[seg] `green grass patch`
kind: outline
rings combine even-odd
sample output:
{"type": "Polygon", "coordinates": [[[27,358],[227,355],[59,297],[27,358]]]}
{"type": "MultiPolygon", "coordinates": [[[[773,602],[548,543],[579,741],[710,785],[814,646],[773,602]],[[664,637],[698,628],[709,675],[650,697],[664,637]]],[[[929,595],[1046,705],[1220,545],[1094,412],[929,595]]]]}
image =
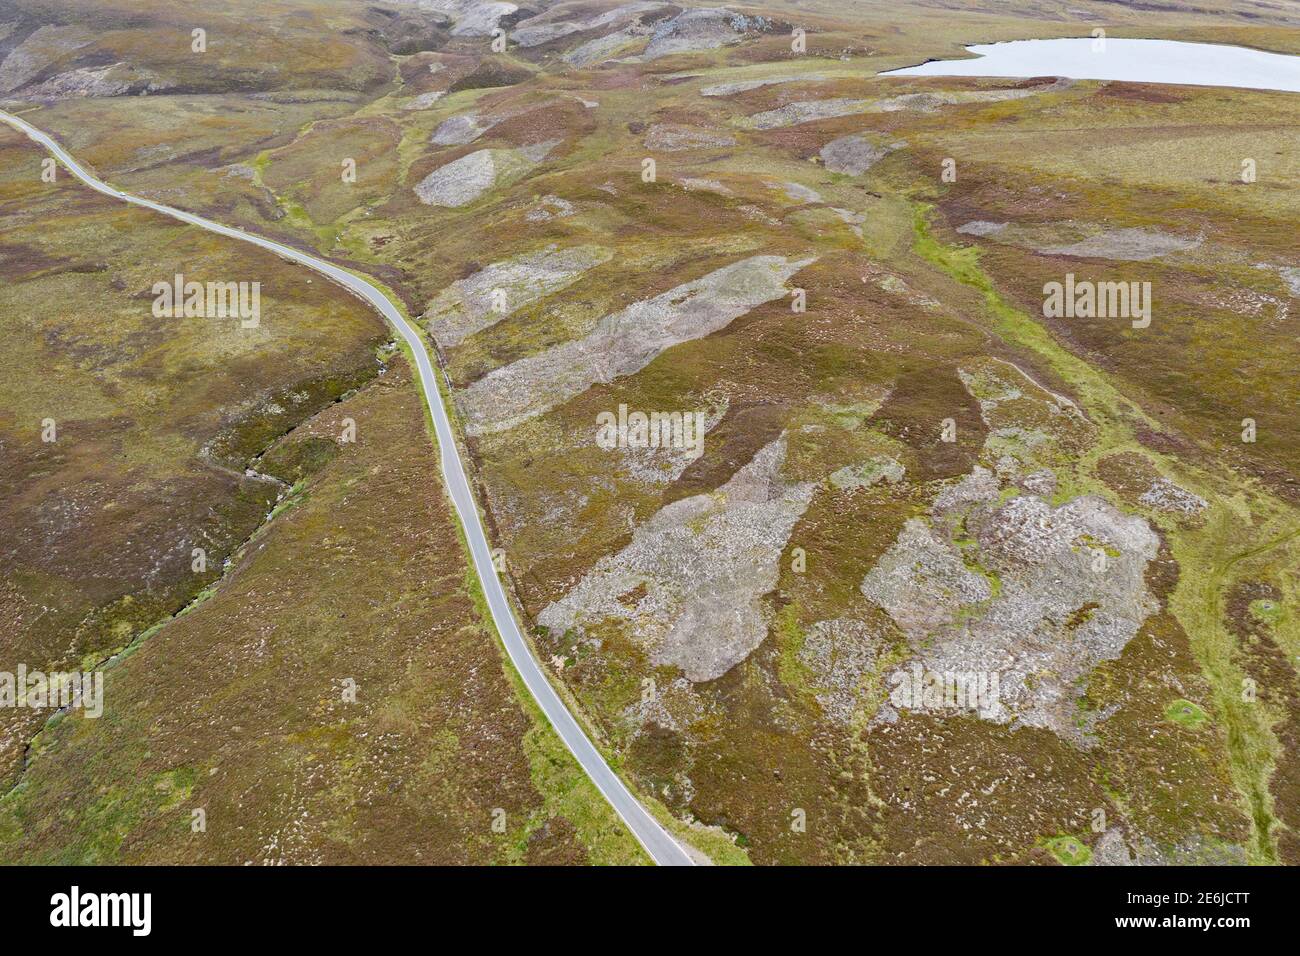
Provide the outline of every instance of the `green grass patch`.
{"type": "Polygon", "coordinates": [[[1087,865],[1092,859],[1092,851],[1083,841],[1071,835],[1062,835],[1046,840],[1046,847],[1062,865],[1071,866],[1087,865]]]}
{"type": "Polygon", "coordinates": [[[815,707],[815,697],[811,683],[812,672],[801,659],[800,655],[806,636],[799,622],[799,610],[796,604],[790,604],[781,610],[774,620],[774,628],[779,640],[778,675],[783,685],[815,707]]]}
{"type": "Polygon", "coordinates": [[[1268,599],[1257,599],[1249,604],[1249,612],[1255,620],[1273,627],[1284,619],[1284,609],[1279,602],[1268,599]]]}
{"type": "Polygon", "coordinates": [[[1208,716],[1202,708],[1193,702],[1181,698],[1172,702],[1165,708],[1164,715],[1166,719],[1192,730],[1198,730],[1207,722],[1208,716]]]}

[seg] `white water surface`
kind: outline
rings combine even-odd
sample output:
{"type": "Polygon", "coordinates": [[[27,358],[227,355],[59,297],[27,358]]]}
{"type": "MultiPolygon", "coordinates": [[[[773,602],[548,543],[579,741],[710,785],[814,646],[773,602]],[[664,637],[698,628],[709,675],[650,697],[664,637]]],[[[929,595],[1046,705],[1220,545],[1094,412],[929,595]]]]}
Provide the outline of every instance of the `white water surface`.
{"type": "Polygon", "coordinates": [[[1025,40],[966,46],[975,58],[931,61],[917,66],[881,73],[887,76],[957,76],[1023,78],[1052,76],[1084,80],[1103,80],[1300,92],[1300,56],[1272,53],[1236,46],[1166,40],[1105,38],[1101,41],[1089,37],[1039,40],[1025,40]]]}

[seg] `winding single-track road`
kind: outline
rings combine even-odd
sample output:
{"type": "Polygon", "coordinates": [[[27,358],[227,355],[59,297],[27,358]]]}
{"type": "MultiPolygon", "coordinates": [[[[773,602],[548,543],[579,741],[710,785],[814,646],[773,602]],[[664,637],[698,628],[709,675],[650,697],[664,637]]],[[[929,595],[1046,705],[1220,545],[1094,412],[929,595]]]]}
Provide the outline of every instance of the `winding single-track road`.
{"type": "Polygon", "coordinates": [[[143,207],[218,234],[257,245],[323,275],[357,295],[384,316],[406,342],[415,361],[423,394],[435,425],[443,479],[465,531],[476,573],[482,584],[488,607],[511,661],[540,708],[579,764],[656,863],[663,865],[692,865],[694,861],[632,794],[603,759],[547,679],[522,635],[493,563],[491,550],[424,342],[384,292],[361,277],[294,248],[113,188],[84,169],[49,135],[16,116],[0,111],[0,118],[46,149],[78,180],[104,195],[143,207]]]}

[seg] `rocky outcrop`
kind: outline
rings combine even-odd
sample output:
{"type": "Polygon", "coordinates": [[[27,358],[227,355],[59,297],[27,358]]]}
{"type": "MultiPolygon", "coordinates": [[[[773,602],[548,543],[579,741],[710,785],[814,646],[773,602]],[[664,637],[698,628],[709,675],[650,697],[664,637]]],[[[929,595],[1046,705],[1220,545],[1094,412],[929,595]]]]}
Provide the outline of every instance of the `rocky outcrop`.
{"type": "Polygon", "coordinates": [[[723,8],[703,8],[685,11],[677,16],[657,24],[643,54],[643,59],[652,60],[679,53],[713,49],[739,41],[748,35],[772,31],[772,20],[762,16],[748,16],[723,8]]]}
{"type": "Polygon", "coordinates": [[[798,82],[813,82],[825,79],[822,74],[808,73],[802,74],[784,75],[737,81],[712,85],[705,87],[700,90],[701,95],[708,97],[724,97],[771,85],[777,85],[798,82]]]}
{"type": "Polygon", "coordinates": [[[470,435],[506,429],[542,413],[583,392],[592,385],[639,371],[672,346],[711,334],[757,306],[788,294],[784,282],[814,259],[793,260],[782,256],[752,256],[602,318],[591,333],[498,369],[481,378],[458,396],[470,435]]]}
{"type": "Polygon", "coordinates": [[[892,152],[903,147],[901,143],[893,143],[878,145],[859,135],[849,135],[833,140],[822,147],[819,154],[825,168],[830,171],[856,176],[866,172],[876,163],[892,152]]]}
{"type": "Polygon", "coordinates": [[[485,195],[497,186],[520,178],[532,167],[542,161],[558,141],[550,141],[518,149],[483,149],[466,155],[431,172],[415,186],[414,191],[421,202],[430,205],[457,207],[468,205],[485,195]]]}
{"type": "Polygon", "coordinates": [[[984,701],[978,716],[996,722],[1049,728],[1075,742],[1084,742],[1076,717],[1084,680],[1100,662],[1117,658],[1158,604],[1146,587],[1145,570],[1158,551],[1159,539],[1143,519],[1121,513],[1103,499],[1086,495],[1057,506],[1034,494],[1021,494],[1004,501],[996,478],[987,469],[980,468],[936,499],[930,518],[910,518],[894,544],[862,581],[861,593],[886,611],[908,640],[916,656],[901,670],[917,665],[933,675],[985,675],[995,690],[995,699],[984,701]]]}
{"type": "Polygon", "coordinates": [[[657,13],[668,13],[677,9],[670,4],[654,2],[631,2],[593,16],[578,16],[569,18],[569,11],[564,7],[553,8],[540,15],[521,21],[510,34],[511,41],[525,48],[542,45],[576,33],[592,31],[626,24],[630,21],[651,18],[657,13]]]}
{"type": "Polygon", "coordinates": [[[703,149],[727,147],[736,145],[735,138],[725,133],[705,128],[675,124],[652,124],[646,133],[645,142],[646,148],[653,151],[672,152],[696,149],[703,149]]]}
{"type": "Polygon", "coordinates": [[[563,249],[551,245],[541,250],[492,264],[453,284],[432,299],[423,317],[426,328],[445,347],[455,346],[471,335],[489,327],[507,316],[573,284],[587,271],[609,260],[612,254],[608,249],[593,245],[576,246],[563,249]]]}
{"type": "Polygon", "coordinates": [[[624,623],[629,637],[646,647],[653,664],[677,666],[692,683],[716,679],[746,658],[766,637],[770,621],[760,599],[777,585],[780,557],[793,527],[808,505],[815,489],[815,483],[786,483],[779,474],[787,449],[784,436],[764,447],[718,491],[683,499],[666,506],[635,531],[632,542],[619,553],[603,558],[569,593],[542,611],[537,622],[558,636],[607,622],[624,623]]]}
{"type": "Polygon", "coordinates": [[[804,636],[798,655],[800,662],[809,670],[811,683],[824,716],[836,724],[847,726],[852,723],[864,685],[875,673],[881,656],[889,645],[888,636],[866,622],[849,617],[813,623],[804,636]]]}

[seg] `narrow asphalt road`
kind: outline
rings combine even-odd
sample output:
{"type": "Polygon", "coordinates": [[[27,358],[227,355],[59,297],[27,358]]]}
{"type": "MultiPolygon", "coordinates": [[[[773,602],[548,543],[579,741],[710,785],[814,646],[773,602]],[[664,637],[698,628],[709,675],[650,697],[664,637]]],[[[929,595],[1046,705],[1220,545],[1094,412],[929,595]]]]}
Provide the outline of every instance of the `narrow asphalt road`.
{"type": "Polygon", "coordinates": [[[408,344],[417,364],[422,391],[436,427],[443,478],[468,539],[475,568],[496,626],[514,667],[554,728],[579,764],[658,865],[693,865],[693,860],[631,793],[604,760],[546,678],[521,633],[494,566],[490,548],[424,343],[417,333],[383,292],[362,278],[292,247],[118,190],[88,173],[50,136],[16,116],[0,111],[0,118],[49,151],[77,179],[102,194],[149,209],[224,236],[252,243],[322,274],[356,294],[381,313],[408,344]]]}

